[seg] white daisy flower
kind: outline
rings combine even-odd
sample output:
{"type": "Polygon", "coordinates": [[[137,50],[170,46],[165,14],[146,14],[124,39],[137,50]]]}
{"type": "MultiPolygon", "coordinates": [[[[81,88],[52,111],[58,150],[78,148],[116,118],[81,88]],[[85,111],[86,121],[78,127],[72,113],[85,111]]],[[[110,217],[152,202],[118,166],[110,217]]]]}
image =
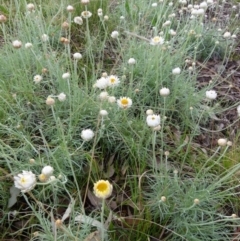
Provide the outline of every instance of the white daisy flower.
{"type": "Polygon", "coordinates": [[[108,85],[110,87],[114,87],[119,85],[120,83],[120,82],[119,78],[115,75],[111,75],[107,77],[108,85]]]}
{"type": "Polygon", "coordinates": [[[86,19],[91,17],[92,15],[93,14],[89,11],[83,11],[81,14],[82,17],[86,19]]]}
{"type": "Polygon", "coordinates": [[[153,115],[148,115],[146,119],[147,125],[150,127],[155,127],[160,125],[160,115],[151,114],[153,115]]]}
{"type": "Polygon", "coordinates": [[[81,17],[80,16],[76,16],[75,18],[74,16],[74,23],[79,24],[77,25],[82,25],[83,23],[83,21],[81,17]]]}
{"type": "Polygon", "coordinates": [[[35,75],[33,80],[36,84],[41,82],[43,78],[42,77],[41,75],[35,75]]]}
{"type": "Polygon", "coordinates": [[[121,98],[117,100],[117,103],[120,108],[126,109],[131,107],[132,105],[132,100],[130,98],[126,97],[121,97],[121,98]]]}
{"type": "Polygon", "coordinates": [[[163,38],[159,36],[157,36],[153,37],[150,41],[150,44],[153,45],[162,45],[164,43],[164,39],[163,38]]]}
{"type": "Polygon", "coordinates": [[[106,89],[108,86],[108,79],[104,77],[100,77],[102,78],[98,79],[94,85],[94,87],[96,87],[100,89],[106,89]]]}
{"type": "Polygon", "coordinates": [[[31,191],[35,186],[36,184],[36,178],[35,174],[34,174],[30,171],[24,171],[23,169],[22,174],[18,174],[17,176],[14,176],[14,183],[15,187],[19,189],[24,193],[31,191]]]}

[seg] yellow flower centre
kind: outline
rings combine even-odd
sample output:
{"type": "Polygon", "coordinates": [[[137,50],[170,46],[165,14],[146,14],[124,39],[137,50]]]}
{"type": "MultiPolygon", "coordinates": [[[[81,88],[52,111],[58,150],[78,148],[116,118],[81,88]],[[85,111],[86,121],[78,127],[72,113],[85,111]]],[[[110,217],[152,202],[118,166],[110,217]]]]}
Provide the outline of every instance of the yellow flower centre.
{"type": "Polygon", "coordinates": [[[102,182],[103,183],[99,183],[97,187],[97,190],[100,192],[104,192],[108,189],[108,185],[107,184],[102,182]]]}
{"type": "Polygon", "coordinates": [[[155,117],[152,117],[152,120],[155,120],[155,117]]]}
{"type": "Polygon", "coordinates": [[[20,180],[20,183],[23,184],[27,183],[27,182],[26,178],[22,177],[20,180]]]}
{"type": "Polygon", "coordinates": [[[128,105],[128,100],[125,98],[121,100],[121,104],[124,105],[128,105]]]}
{"type": "Polygon", "coordinates": [[[155,42],[159,42],[160,40],[160,38],[158,37],[154,37],[153,40],[155,42]]]}
{"type": "Polygon", "coordinates": [[[116,79],[115,81],[115,78],[111,78],[110,81],[111,83],[115,83],[116,79]]]}

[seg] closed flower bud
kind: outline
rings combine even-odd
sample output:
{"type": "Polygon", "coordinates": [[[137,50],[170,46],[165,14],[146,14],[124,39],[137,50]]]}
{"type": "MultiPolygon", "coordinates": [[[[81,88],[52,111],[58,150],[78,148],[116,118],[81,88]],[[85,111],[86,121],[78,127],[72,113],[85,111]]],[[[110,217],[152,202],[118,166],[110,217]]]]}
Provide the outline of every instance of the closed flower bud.
{"type": "Polygon", "coordinates": [[[3,23],[7,21],[7,19],[5,15],[0,14],[0,23],[3,23]]]}
{"type": "Polygon", "coordinates": [[[85,141],[90,141],[94,136],[94,132],[90,129],[84,129],[86,130],[82,130],[81,134],[81,138],[85,141]]]}
{"type": "Polygon", "coordinates": [[[217,94],[215,90],[208,90],[210,91],[206,91],[206,96],[209,100],[213,100],[217,98],[217,94]]]}
{"type": "Polygon", "coordinates": [[[61,93],[57,96],[59,101],[62,102],[66,100],[66,94],[62,93],[61,93]]]}
{"type": "Polygon", "coordinates": [[[40,174],[38,177],[39,181],[42,182],[47,182],[49,178],[49,177],[43,174],[40,174]]]}
{"type": "Polygon", "coordinates": [[[114,38],[118,38],[119,34],[119,32],[118,31],[114,31],[111,33],[111,37],[114,38]]]}
{"type": "Polygon", "coordinates": [[[35,7],[33,3],[29,3],[29,5],[28,3],[26,7],[28,11],[32,11],[36,8],[35,7]]]}
{"type": "Polygon", "coordinates": [[[68,29],[69,27],[69,23],[65,21],[65,22],[62,23],[62,28],[64,29],[68,29]]]}
{"type": "Polygon", "coordinates": [[[99,114],[102,116],[107,116],[108,114],[109,113],[105,110],[100,110],[99,114]]]}
{"type": "Polygon", "coordinates": [[[161,199],[162,202],[166,202],[166,197],[164,196],[162,196],[161,199]]]}
{"type": "Polygon", "coordinates": [[[47,42],[49,39],[49,38],[47,34],[43,34],[41,37],[41,38],[43,42],[47,42]]]}
{"type": "Polygon", "coordinates": [[[136,64],[136,60],[134,58],[130,58],[128,61],[129,66],[130,65],[132,65],[136,64]]]}
{"type": "Polygon", "coordinates": [[[79,60],[82,59],[82,55],[81,54],[77,52],[78,53],[74,53],[73,56],[73,57],[75,60],[79,60]]]}
{"type": "Polygon", "coordinates": [[[58,228],[61,227],[63,223],[62,220],[58,219],[55,221],[55,225],[57,229],[58,228]]]}
{"type": "Polygon", "coordinates": [[[46,104],[50,106],[54,105],[55,101],[52,97],[48,96],[50,97],[47,97],[46,102],[46,104]]]}
{"type": "Polygon", "coordinates": [[[162,88],[162,90],[161,88],[159,92],[161,96],[165,97],[169,95],[170,94],[170,90],[167,88],[162,88]]]}
{"type": "Polygon", "coordinates": [[[146,112],[147,115],[153,115],[154,112],[152,111],[154,110],[148,109],[146,112]]]}
{"type": "Polygon", "coordinates": [[[104,91],[102,92],[101,92],[99,96],[100,100],[104,100],[108,99],[108,92],[104,91]]]}
{"type": "Polygon", "coordinates": [[[87,0],[81,0],[81,3],[84,5],[86,5],[91,1],[87,0]]]}
{"type": "Polygon", "coordinates": [[[223,138],[219,138],[221,139],[218,139],[218,145],[222,147],[223,147],[227,145],[227,140],[223,138]]]}
{"type": "Polygon", "coordinates": [[[70,73],[68,71],[66,74],[65,72],[62,76],[63,79],[69,79],[70,77],[70,73]]]}
{"type": "Polygon", "coordinates": [[[70,5],[68,5],[66,9],[67,9],[68,12],[73,12],[74,11],[74,7],[70,5]]]}
{"type": "Polygon", "coordinates": [[[13,47],[17,49],[20,48],[21,48],[22,44],[22,42],[18,40],[16,40],[12,42],[13,47]]]}
{"type": "Polygon", "coordinates": [[[106,21],[110,20],[109,19],[109,18],[106,14],[104,17],[105,22],[106,21]]]}
{"type": "Polygon", "coordinates": [[[181,73],[181,70],[178,66],[176,69],[175,67],[172,71],[172,74],[177,75],[181,73]]]}
{"type": "Polygon", "coordinates": [[[25,46],[26,49],[28,49],[33,47],[32,43],[26,43],[25,46]]]}
{"type": "Polygon", "coordinates": [[[194,199],[194,204],[196,204],[196,205],[200,203],[200,200],[198,199],[194,199]]]}
{"type": "Polygon", "coordinates": [[[151,128],[154,130],[152,131],[157,131],[161,130],[161,126],[159,125],[158,126],[151,128]]]}
{"type": "Polygon", "coordinates": [[[108,98],[108,102],[111,103],[115,103],[116,101],[116,97],[114,96],[109,96],[108,98]]]}

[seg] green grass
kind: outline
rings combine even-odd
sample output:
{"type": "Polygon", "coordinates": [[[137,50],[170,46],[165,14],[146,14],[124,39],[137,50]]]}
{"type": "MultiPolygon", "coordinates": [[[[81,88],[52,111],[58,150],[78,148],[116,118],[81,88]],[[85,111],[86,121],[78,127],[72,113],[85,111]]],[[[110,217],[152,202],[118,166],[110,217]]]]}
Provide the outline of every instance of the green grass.
{"type": "MultiPolygon", "coordinates": [[[[217,92],[225,78],[226,66],[233,57],[237,39],[223,39],[224,32],[239,35],[233,11],[230,19],[226,21],[212,21],[211,5],[206,12],[207,18],[201,16],[191,19],[190,9],[181,11],[181,4],[174,1],[172,7],[167,0],[153,8],[152,2],[135,0],[127,1],[93,0],[85,6],[79,1],[31,1],[35,6],[35,12],[26,12],[26,1],[0,1],[0,14],[6,15],[8,21],[0,24],[0,32],[4,42],[0,48],[0,181],[0,203],[2,232],[0,239],[35,240],[47,241],[72,240],[95,240],[199,240],[233,240],[234,231],[239,225],[239,184],[237,180],[239,173],[239,134],[232,135],[232,123],[220,132],[212,123],[214,119],[222,117],[228,110],[235,109],[239,105],[223,98],[227,93],[217,92]],[[23,170],[32,172],[36,177],[36,186],[26,193],[11,189],[17,198],[9,207],[10,191],[16,178],[23,170]],[[104,201],[96,197],[93,187],[98,180],[107,180],[114,186],[111,195],[104,201]],[[119,77],[120,85],[100,90],[93,85],[105,73],[119,77]],[[210,71],[212,80],[200,85],[199,78],[213,60],[224,67],[210,71]],[[146,123],[147,109],[161,117],[160,128],[154,130],[146,123]],[[46,182],[41,182],[39,176],[46,165],[53,166],[54,172],[46,182]],[[80,25],[74,23],[74,17],[80,16],[83,10],[88,10],[93,14],[80,25]],[[124,109],[117,104],[122,96],[132,99],[132,105],[124,109]],[[90,129],[95,133],[91,140],[85,142],[81,135],[83,129],[90,129]],[[219,96],[214,100],[207,100],[205,91],[215,89],[219,96]],[[150,45],[153,36],[160,36],[165,39],[162,45],[150,45]],[[226,138],[234,143],[221,147],[217,145],[217,138],[226,138]],[[109,96],[114,96],[118,102],[110,102],[99,97],[106,90],[109,96]],[[159,90],[164,87],[170,89],[170,95],[164,97],[159,94],[159,90]],[[207,147],[201,137],[217,136],[207,147]],[[12,43],[15,39],[22,42],[22,48],[14,48],[12,43]],[[49,95],[56,101],[52,106],[45,103],[49,95]],[[74,60],[72,55],[76,52],[82,53],[82,59],[74,60]],[[41,83],[34,83],[34,75],[42,75],[41,83]],[[66,101],[57,100],[60,93],[66,93],[66,101]],[[70,13],[65,9],[70,4],[76,9],[70,13]],[[112,31],[119,31],[118,38],[111,38],[112,31]],[[179,67],[182,71],[174,76],[172,70],[179,67]],[[48,34],[49,41],[42,41],[42,34],[48,34]],[[128,65],[129,58],[135,58],[136,64],[128,65]],[[70,72],[70,78],[64,80],[61,75],[70,72]],[[108,116],[100,116],[100,110],[107,110],[108,116]],[[70,25],[68,29],[61,28],[64,21],[70,25]],[[61,43],[61,38],[69,39],[70,44],[61,43]],[[99,8],[104,12],[102,16],[96,15],[99,8]],[[32,48],[24,48],[27,42],[32,43],[32,48]],[[175,31],[176,35],[169,34],[171,29],[175,31]]],[[[221,8],[216,4],[216,12],[221,8]]]]}

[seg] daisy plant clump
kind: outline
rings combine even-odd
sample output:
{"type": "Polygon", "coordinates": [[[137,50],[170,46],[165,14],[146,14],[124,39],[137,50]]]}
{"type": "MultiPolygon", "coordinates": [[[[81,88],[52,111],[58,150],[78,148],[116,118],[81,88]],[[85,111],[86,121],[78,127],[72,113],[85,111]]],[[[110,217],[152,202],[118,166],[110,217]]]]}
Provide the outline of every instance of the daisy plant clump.
{"type": "Polygon", "coordinates": [[[0,152],[1,190],[0,205],[2,209],[2,230],[0,240],[23,240],[27,238],[41,240],[170,240],[217,240],[221,241],[238,239],[239,215],[239,174],[240,166],[238,162],[239,150],[238,135],[240,111],[240,100],[237,94],[238,67],[236,53],[239,36],[237,25],[239,6],[232,1],[188,1],[184,0],[172,1],[161,0],[153,1],[119,1],[115,5],[109,0],[97,1],[81,0],[69,3],[64,1],[58,6],[48,1],[41,1],[41,6],[36,1],[24,3],[20,1],[2,1],[0,17],[0,74],[1,86],[0,117],[0,152]]]}

